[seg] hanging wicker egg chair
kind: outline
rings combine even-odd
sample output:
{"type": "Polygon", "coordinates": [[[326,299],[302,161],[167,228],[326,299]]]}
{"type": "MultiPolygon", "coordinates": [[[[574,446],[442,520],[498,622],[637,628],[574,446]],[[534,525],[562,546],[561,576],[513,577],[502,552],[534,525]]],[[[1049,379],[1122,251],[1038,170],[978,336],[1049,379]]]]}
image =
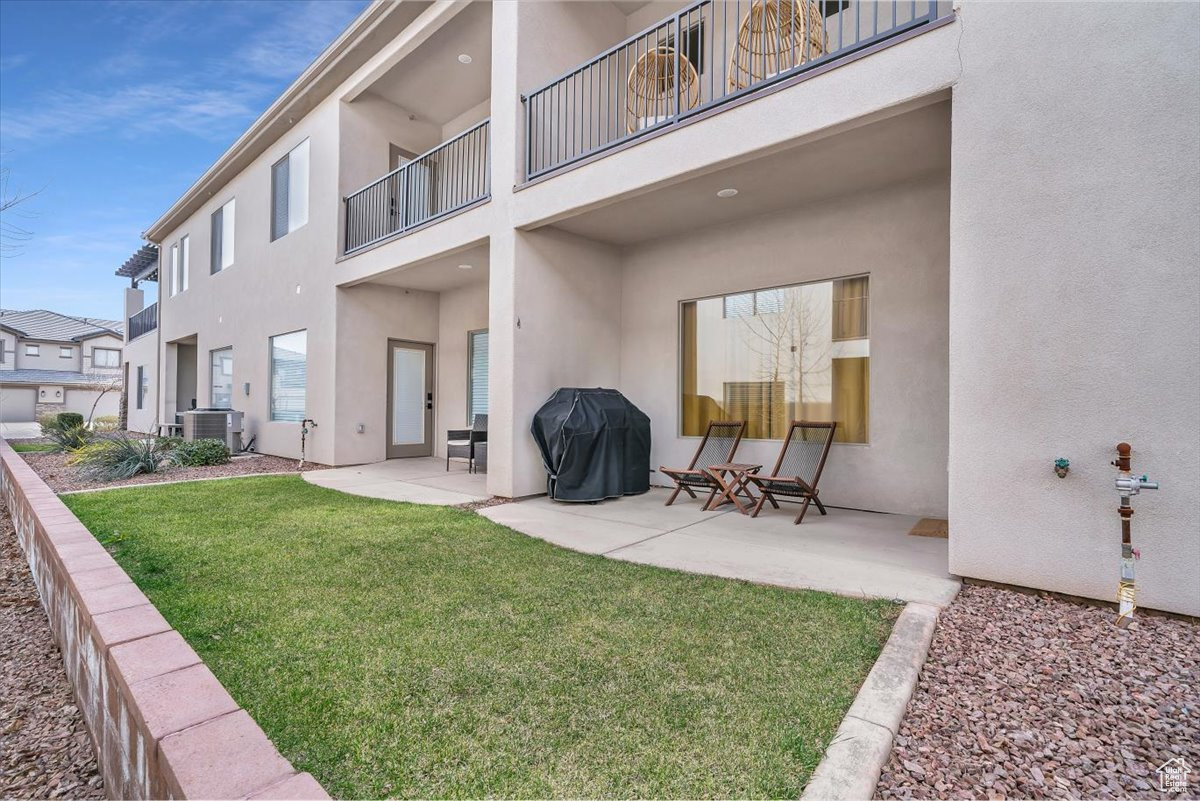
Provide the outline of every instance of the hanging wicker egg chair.
{"type": "Polygon", "coordinates": [[[755,0],[741,21],[738,32],[738,40],[730,63],[729,80],[730,89],[734,91],[753,85],[825,54],[827,50],[823,16],[818,3],[811,0],[755,0]]]}
{"type": "Polygon", "coordinates": [[[630,71],[627,82],[627,132],[631,133],[648,128],[674,115],[677,110],[677,91],[680,95],[678,109],[682,112],[698,106],[700,90],[697,72],[689,60],[680,56],[674,48],[665,45],[661,45],[642,54],[630,71]],[[677,83],[683,85],[680,92],[677,83]]]}

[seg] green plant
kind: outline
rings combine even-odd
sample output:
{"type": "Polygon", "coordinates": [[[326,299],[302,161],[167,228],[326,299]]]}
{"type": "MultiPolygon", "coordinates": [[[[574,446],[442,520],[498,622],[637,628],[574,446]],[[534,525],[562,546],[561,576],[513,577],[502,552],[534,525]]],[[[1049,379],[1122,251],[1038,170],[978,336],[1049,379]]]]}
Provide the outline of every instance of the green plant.
{"type": "Polygon", "coordinates": [[[82,414],[71,412],[64,412],[57,414],[55,419],[57,428],[64,430],[71,428],[83,426],[84,422],[84,418],[82,414]]]}
{"type": "Polygon", "coordinates": [[[225,443],[218,439],[200,439],[192,441],[183,441],[174,445],[170,452],[170,461],[177,466],[188,467],[216,465],[228,463],[230,459],[230,453],[225,443]]]}
{"type": "Polygon", "coordinates": [[[105,415],[94,418],[92,426],[93,430],[99,432],[112,432],[118,430],[119,424],[119,418],[115,415],[105,415]]]}
{"type": "Polygon", "coordinates": [[[57,420],[55,416],[51,415],[44,415],[38,418],[38,422],[42,432],[43,436],[47,436],[50,431],[57,428],[57,420]]]}
{"type": "Polygon", "coordinates": [[[91,441],[93,436],[92,432],[81,424],[65,427],[61,427],[56,426],[42,430],[44,434],[53,444],[53,450],[63,452],[73,452],[85,446],[91,441]]]}
{"type": "Polygon", "coordinates": [[[163,465],[168,453],[155,437],[133,437],[123,434],[117,434],[104,437],[77,450],[70,461],[84,478],[99,481],[113,481],[126,479],[139,474],[156,473],[163,465]]]}

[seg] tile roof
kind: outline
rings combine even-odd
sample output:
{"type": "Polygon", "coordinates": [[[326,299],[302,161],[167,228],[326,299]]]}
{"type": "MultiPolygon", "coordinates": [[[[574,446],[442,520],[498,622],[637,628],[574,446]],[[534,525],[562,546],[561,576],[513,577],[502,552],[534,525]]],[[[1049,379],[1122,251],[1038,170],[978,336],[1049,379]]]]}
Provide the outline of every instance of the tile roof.
{"type": "Polygon", "coordinates": [[[0,325],[15,331],[24,338],[47,341],[76,342],[95,335],[108,334],[124,336],[124,324],[118,321],[95,318],[80,318],[44,310],[34,310],[24,311],[0,309],[0,325]]]}
{"type": "Polygon", "coordinates": [[[0,384],[70,385],[86,384],[95,383],[98,379],[103,383],[109,378],[116,379],[120,378],[120,373],[116,371],[107,372],[99,370],[92,374],[70,371],[31,369],[16,369],[12,370],[0,370],[0,384]]]}

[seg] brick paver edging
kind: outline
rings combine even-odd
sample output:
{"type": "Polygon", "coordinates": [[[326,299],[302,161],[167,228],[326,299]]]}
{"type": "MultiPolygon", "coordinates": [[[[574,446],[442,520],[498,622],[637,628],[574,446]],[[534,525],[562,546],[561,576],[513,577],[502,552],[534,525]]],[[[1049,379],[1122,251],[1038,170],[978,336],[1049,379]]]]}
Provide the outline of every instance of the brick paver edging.
{"type": "Polygon", "coordinates": [[[908,603],[900,615],[887,642],[842,722],[802,795],[801,801],[850,801],[874,798],[882,769],[891,755],[893,741],[917,683],[921,668],[928,654],[939,612],[937,607],[921,603],[908,603]]]}
{"type": "Polygon", "coordinates": [[[241,709],[182,637],[168,623],[94,537],[7,442],[0,437],[0,487],[58,645],[83,718],[95,745],[98,763],[109,798],[197,798],[326,799],[330,797],[310,774],[296,772],[247,713],[241,709]]]}

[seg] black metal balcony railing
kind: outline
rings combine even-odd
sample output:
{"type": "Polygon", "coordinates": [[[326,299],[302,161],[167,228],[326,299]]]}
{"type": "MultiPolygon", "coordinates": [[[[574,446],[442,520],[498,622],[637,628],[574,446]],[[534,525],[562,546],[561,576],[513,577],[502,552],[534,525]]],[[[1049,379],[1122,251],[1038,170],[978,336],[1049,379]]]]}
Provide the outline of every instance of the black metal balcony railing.
{"type": "Polygon", "coordinates": [[[787,78],[836,61],[875,44],[939,19],[939,0],[699,0],[525,96],[526,174],[528,180],[787,78]]]}
{"type": "Polygon", "coordinates": [[[129,317],[127,323],[128,342],[133,340],[156,329],[158,320],[158,304],[154,303],[129,317]]]}
{"type": "Polygon", "coordinates": [[[489,119],[423,154],[345,198],[345,250],[347,254],[459,210],[490,195],[490,174],[489,119]]]}

